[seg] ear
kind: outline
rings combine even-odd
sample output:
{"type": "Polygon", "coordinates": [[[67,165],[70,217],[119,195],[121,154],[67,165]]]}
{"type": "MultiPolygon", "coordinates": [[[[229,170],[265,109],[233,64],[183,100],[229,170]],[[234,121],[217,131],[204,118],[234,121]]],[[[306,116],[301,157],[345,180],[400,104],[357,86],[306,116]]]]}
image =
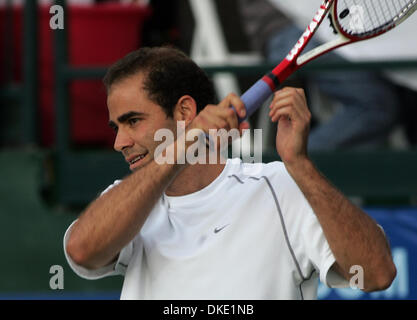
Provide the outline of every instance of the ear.
{"type": "Polygon", "coordinates": [[[188,95],[183,95],[178,101],[173,111],[173,116],[174,120],[179,121],[185,121],[186,126],[196,117],[197,113],[197,106],[196,101],[192,97],[188,95]]]}

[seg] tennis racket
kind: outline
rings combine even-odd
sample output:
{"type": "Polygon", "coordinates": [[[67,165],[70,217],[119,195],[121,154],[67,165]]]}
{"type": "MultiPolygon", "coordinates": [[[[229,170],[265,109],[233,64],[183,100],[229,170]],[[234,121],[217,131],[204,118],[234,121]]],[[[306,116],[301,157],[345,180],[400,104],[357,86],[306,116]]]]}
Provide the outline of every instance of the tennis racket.
{"type": "Polygon", "coordinates": [[[239,118],[239,122],[243,121],[254,113],[272,94],[281,83],[297,70],[309,62],[322,55],[337,48],[353,43],[377,37],[392,29],[400,24],[408,18],[417,8],[417,0],[324,0],[313,19],[286,58],[270,72],[265,75],[244,93],[241,98],[245,105],[247,112],[245,118],[239,118]],[[301,55],[302,52],[314,35],[317,29],[326,18],[329,17],[331,26],[336,35],[334,39],[301,55]]]}

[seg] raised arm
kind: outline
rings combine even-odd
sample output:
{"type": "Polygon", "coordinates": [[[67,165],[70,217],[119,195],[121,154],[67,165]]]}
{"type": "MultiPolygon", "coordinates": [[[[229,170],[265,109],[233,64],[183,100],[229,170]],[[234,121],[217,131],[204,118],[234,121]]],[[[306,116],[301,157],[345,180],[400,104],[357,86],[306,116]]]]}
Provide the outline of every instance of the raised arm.
{"type": "Polygon", "coordinates": [[[307,155],[307,142],[311,115],[307,107],[303,89],[285,88],[276,93],[272,102],[270,115],[273,121],[278,121],[278,128],[276,144],[277,150],[289,173],[302,191],[315,213],[322,227],[327,240],[336,260],[334,269],[347,279],[351,276],[348,272],[353,265],[360,265],[364,271],[364,291],[371,291],[387,289],[397,274],[385,236],[374,220],[358,207],[353,204],[326,179],[315,167],[307,155]]]}
{"type": "MultiPolygon", "coordinates": [[[[135,237],[142,227],[152,209],[164,191],[188,164],[168,164],[160,158],[175,160],[178,154],[186,154],[186,148],[195,141],[186,141],[186,145],[176,142],[186,140],[179,136],[176,141],[165,149],[165,153],[159,155],[154,159],[133,173],[116,186],[91,203],[72,227],[66,247],[66,251],[74,262],[89,269],[95,269],[107,265],[116,259],[120,251],[135,237]]],[[[223,129],[239,128],[241,132],[248,124],[244,122],[239,125],[235,112],[230,108],[232,104],[243,117],[244,104],[236,95],[230,94],[216,106],[210,104],[196,116],[192,116],[185,122],[188,123],[185,134],[193,129],[199,129],[206,133],[212,128],[223,129]]],[[[117,133],[121,133],[121,127],[117,133]]]]}
{"type": "Polygon", "coordinates": [[[76,263],[90,269],[95,269],[106,265],[113,261],[124,246],[128,244],[140,230],[153,207],[166,187],[178,173],[182,167],[178,165],[168,164],[158,164],[153,160],[138,171],[134,172],[119,184],[91,203],[73,226],[66,248],[68,254],[76,263]]]}

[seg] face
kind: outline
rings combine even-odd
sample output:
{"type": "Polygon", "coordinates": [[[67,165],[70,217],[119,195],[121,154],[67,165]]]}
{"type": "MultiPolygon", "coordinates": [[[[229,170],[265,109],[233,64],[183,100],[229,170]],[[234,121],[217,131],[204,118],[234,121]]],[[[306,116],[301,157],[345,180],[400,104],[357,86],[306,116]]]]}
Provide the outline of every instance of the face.
{"type": "Polygon", "coordinates": [[[154,135],[157,130],[163,128],[174,130],[176,126],[174,120],[166,115],[162,107],[150,100],[147,93],[143,88],[143,76],[139,74],[120,81],[111,86],[107,99],[107,103],[109,112],[109,125],[115,130],[116,134],[114,145],[114,149],[122,153],[129,166],[132,171],[139,169],[148,163],[153,159],[155,149],[162,142],[154,141],[154,135]]]}

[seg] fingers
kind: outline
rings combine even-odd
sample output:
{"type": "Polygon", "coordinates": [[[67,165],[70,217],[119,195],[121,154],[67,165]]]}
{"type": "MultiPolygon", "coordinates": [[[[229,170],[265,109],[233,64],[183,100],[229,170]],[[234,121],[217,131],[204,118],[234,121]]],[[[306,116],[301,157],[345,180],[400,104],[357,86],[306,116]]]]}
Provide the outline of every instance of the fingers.
{"type": "Polygon", "coordinates": [[[230,94],[217,105],[208,105],[202,110],[200,112],[187,127],[187,132],[194,132],[193,129],[198,129],[205,134],[206,145],[211,151],[216,145],[220,148],[225,145],[227,145],[235,139],[242,135],[244,130],[249,128],[249,124],[246,122],[239,123],[237,114],[243,118],[246,116],[246,112],[244,104],[239,97],[234,94],[230,94]],[[239,131],[239,133],[234,132],[233,130],[239,131]]]}
{"type": "Polygon", "coordinates": [[[210,129],[224,129],[228,130],[235,129],[240,129],[240,126],[238,120],[237,112],[241,118],[244,118],[246,114],[246,110],[244,104],[238,96],[234,94],[229,94],[226,98],[221,101],[218,105],[208,105],[202,110],[197,118],[200,125],[197,126],[207,132],[209,128],[210,129]]]}
{"type": "Polygon", "coordinates": [[[282,116],[284,116],[289,119],[287,120],[305,123],[306,122],[310,122],[311,114],[307,106],[305,94],[303,89],[287,87],[283,89],[278,91],[274,94],[273,100],[270,106],[270,111],[269,115],[273,122],[279,121],[282,116]]]}
{"type": "Polygon", "coordinates": [[[276,110],[273,110],[273,112],[271,116],[271,120],[272,122],[276,122],[281,120],[281,117],[285,117],[285,121],[286,120],[290,121],[295,119],[296,117],[294,109],[290,106],[286,106],[286,107],[277,108],[276,110]]]}
{"type": "Polygon", "coordinates": [[[227,97],[220,102],[218,106],[221,108],[226,109],[231,109],[237,112],[238,116],[241,118],[245,118],[246,116],[246,110],[245,106],[243,102],[236,94],[232,93],[230,93],[227,97]]]}
{"type": "Polygon", "coordinates": [[[250,127],[249,123],[247,121],[243,121],[243,122],[239,124],[239,130],[241,137],[243,133],[243,130],[248,130],[250,127]]]}

